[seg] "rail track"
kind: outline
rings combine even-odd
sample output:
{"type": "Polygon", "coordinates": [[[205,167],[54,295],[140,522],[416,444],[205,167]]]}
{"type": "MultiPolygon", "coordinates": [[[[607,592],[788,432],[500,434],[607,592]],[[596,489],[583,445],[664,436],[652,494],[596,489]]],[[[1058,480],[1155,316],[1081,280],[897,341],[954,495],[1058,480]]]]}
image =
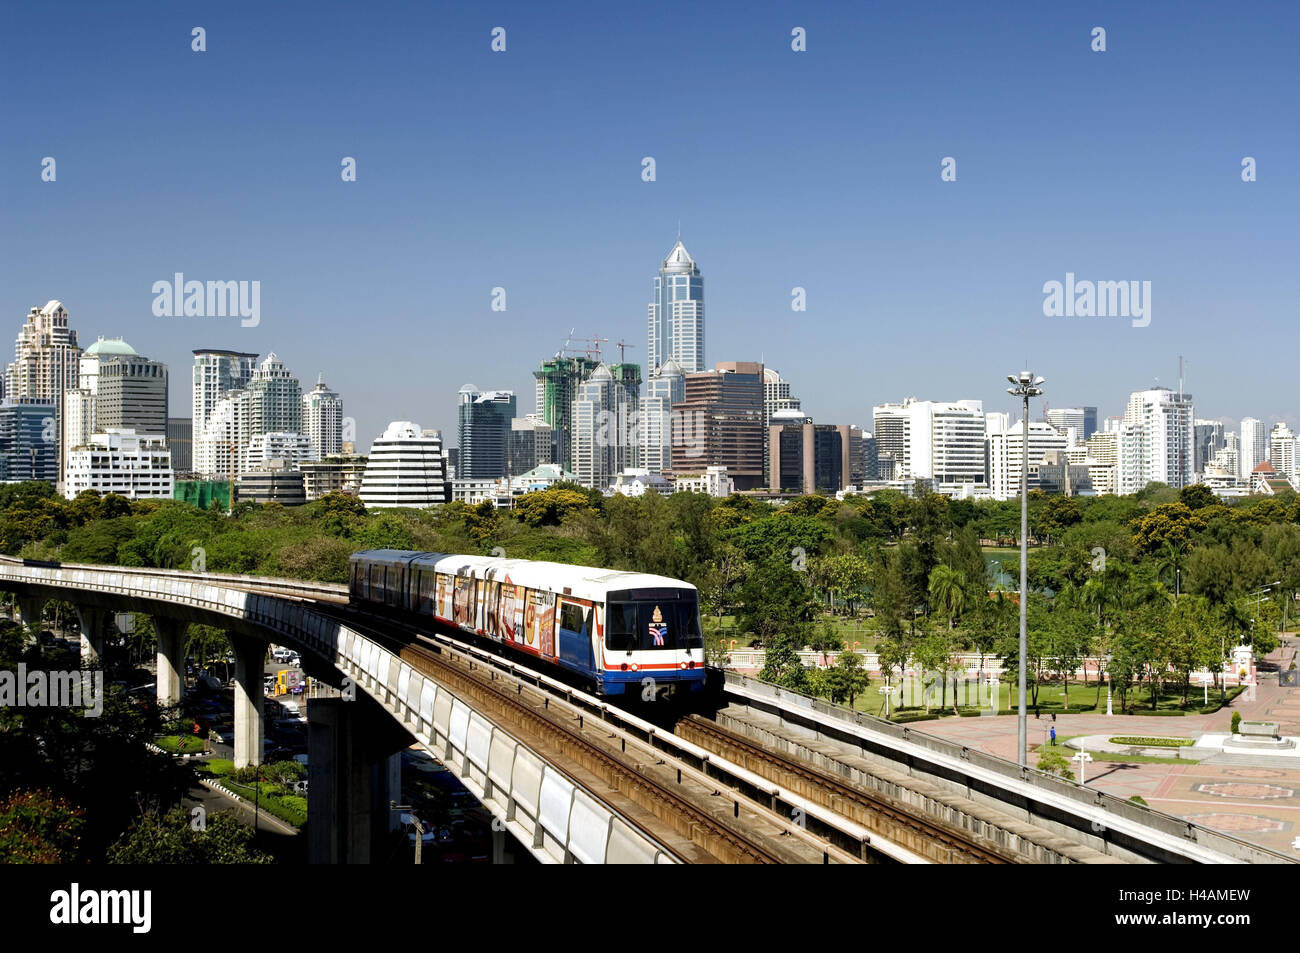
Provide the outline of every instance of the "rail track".
{"type": "Polygon", "coordinates": [[[967,837],[929,821],[879,795],[848,783],[832,773],[759,744],[743,735],[695,714],[678,722],[677,733],[691,742],[721,753],[770,780],[851,819],[876,834],[901,844],[936,864],[1002,864],[1024,862],[1015,855],[975,837],[967,837]]]}
{"type": "Polygon", "coordinates": [[[341,611],[340,620],[388,648],[413,667],[441,683],[544,758],[561,765],[572,780],[648,831],[682,863],[753,863],[766,864],[854,862],[858,859],[835,849],[827,859],[825,846],[754,801],[725,793],[695,766],[655,749],[636,736],[546,690],[517,679],[484,660],[458,650],[409,626],[413,640],[394,638],[391,623],[366,619],[355,612],[341,611]]]}

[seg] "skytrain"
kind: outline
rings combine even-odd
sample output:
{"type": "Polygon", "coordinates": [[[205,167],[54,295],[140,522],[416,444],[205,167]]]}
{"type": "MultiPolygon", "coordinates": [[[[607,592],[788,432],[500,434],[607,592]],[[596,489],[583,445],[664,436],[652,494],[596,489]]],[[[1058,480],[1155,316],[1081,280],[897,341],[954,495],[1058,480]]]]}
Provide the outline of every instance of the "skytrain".
{"type": "Polygon", "coordinates": [[[600,696],[638,692],[643,699],[702,689],[707,675],[696,587],[686,582],[662,576],[528,560],[381,549],[356,552],[350,559],[349,586],[351,602],[422,616],[499,643],[537,660],[539,667],[556,666],[577,674],[600,696]]]}

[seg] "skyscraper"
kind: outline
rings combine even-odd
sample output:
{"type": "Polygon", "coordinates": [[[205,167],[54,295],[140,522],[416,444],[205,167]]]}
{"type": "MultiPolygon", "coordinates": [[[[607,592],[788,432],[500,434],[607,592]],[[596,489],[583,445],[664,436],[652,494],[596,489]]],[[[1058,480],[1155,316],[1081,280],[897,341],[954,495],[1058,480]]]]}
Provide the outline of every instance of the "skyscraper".
{"type": "Polygon", "coordinates": [[[516,415],[516,399],[513,391],[490,391],[481,393],[469,383],[458,392],[459,454],[456,474],[458,479],[494,479],[507,475],[507,455],[512,421],[516,415]]]}
{"type": "Polygon", "coordinates": [[[1163,388],[1133,392],[1119,430],[1118,445],[1118,493],[1122,495],[1140,492],[1149,482],[1160,482],[1178,490],[1192,483],[1194,459],[1194,424],[1192,396],[1163,388]]]}
{"type": "Polygon", "coordinates": [[[555,431],[563,466],[567,470],[573,470],[573,459],[570,417],[580,384],[588,378],[600,362],[589,357],[573,356],[564,356],[557,354],[554,358],[543,361],[539,370],[533,372],[536,382],[536,414],[555,431]]]}
{"type": "Polygon", "coordinates": [[[1225,447],[1224,434],[1224,426],[1221,421],[1197,419],[1194,423],[1194,472],[1198,474],[1204,473],[1207,466],[1221,448],[1225,447]]]}
{"type": "Polygon", "coordinates": [[[277,432],[302,433],[302,416],[303,410],[301,384],[274,352],[270,352],[256,368],[247,386],[250,397],[250,435],[254,436],[277,432]]]}
{"type": "Polygon", "coordinates": [[[130,429],[140,436],[167,436],[168,370],[166,365],[137,354],[108,356],[100,360],[94,415],[94,433],[105,433],[110,429],[130,429]]]}
{"type": "Polygon", "coordinates": [[[343,405],[338,394],[328,388],[321,373],[314,389],[302,396],[302,410],[303,432],[312,446],[316,459],[322,459],[327,455],[335,455],[342,453],[343,405]]]}
{"type": "Polygon", "coordinates": [[[571,416],[572,423],[573,471],[582,486],[604,489],[611,484],[615,475],[619,472],[616,441],[617,402],[613,374],[606,365],[600,364],[588,379],[579,385],[571,416]]]}
{"type": "Polygon", "coordinates": [[[1238,448],[1239,478],[1248,481],[1255,467],[1266,459],[1268,451],[1267,433],[1263,423],[1259,419],[1249,417],[1242,419],[1240,426],[1240,440],[1238,448]]]}
{"type": "Polygon", "coordinates": [[[645,394],[640,398],[639,440],[640,464],[652,474],[659,474],[672,469],[671,436],[671,417],[673,405],[685,399],[685,375],[676,360],[669,359],[645,382],[645,394]]]}
{"type": "Polygon", "coordinates": [[[699,269],[684,247],[679,237],[663,262],[658,275],[653,281],[652,300],[648,307],[649,355],[647,370],[652,375],[669,359],[675,360],[686,373],[703,371],[705,357],[703,279],[699,269]]]}
{"type": "Polygon", "coordinates": [[[8,366],[4,391],[5,399],[15,402],[36,402],[52,405],[55,425],[52,440],[55,445],[56,467],[56,481],[61,473],[65,450],[63,435],[63,413],[65,392],[79,390],[79,362],[81,354],[76,332],[70,328],[68,314],[59,300],[51,300],[42,308],[31,308],[16,340],[15,361],[8,366]]]}
{"type": "Polygon", "coordinates": [[[683,402],[674,406],[672,418],[672,452],[673,470],[679,472],[699,472],[710,466],[724,466],[738,491],[760,488],[763,480],[763,364],[756,362],[719,362],[713,370],[686,374],[683,402]]]}
{"type": "Polygon", "coordinates": [[[228,474],[232,476],[247,439],[249,428],[246,388],[257,368],[257,354],[219,349],[200,349],[193,352],[195,357],[192,380],[192,464],[194,471],[207,475],[228,474]]]}

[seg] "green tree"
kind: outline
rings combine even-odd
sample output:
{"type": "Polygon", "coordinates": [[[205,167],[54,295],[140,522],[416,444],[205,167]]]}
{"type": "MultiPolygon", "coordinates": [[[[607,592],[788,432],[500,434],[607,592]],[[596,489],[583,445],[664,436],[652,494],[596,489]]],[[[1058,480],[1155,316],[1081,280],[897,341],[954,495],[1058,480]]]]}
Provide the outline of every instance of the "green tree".
{"type": "Polygon", "coordinates": [[[183,808],[175,808],[161,818],[147,816],[110,848],[106,857],[110,864],[266,864],[272,862],[272,857],[252,847],[253,831],[224,813],[211,814],[200,828],[196,830],[196,820],[183,808]]]}
{"type": "Polygon", "coordinates": [[[962,613],[966,605],[969,583],[964,573],[940,563],[934,567],[929,576],[928,595],[931,606],[938,608],[948,620],[948,625],[950,632],[955,626],[956,620],[962,613]]]}
{"type": "Polygon", "coordinates": [[[869,681],[861,656],[851,651],[845,651],[840,653],[834,666],[827,670],[827,675],[832,703],[846,698],[849,706],[854,707],[856,696],[867,688],[869,681]]]}

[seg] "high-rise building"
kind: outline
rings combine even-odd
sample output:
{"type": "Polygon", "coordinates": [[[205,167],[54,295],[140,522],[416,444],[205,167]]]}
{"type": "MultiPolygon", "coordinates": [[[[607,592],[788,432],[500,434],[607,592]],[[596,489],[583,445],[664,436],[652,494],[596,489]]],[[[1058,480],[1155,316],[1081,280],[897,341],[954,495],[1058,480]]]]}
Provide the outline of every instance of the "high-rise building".
{"type": "Polygon", "coordinates": [[[58,462],[58,445],[54,404],[25,398],[14,400],[6,398],[0,405],[0,482],[15,482],[37,480],[56,485],[59,479],[58,462]]]}
{"type": "Polygon", "coordinates": [[[239,456],[246,444],[251,427],[246,389],[257,368],[257,354],[219,349],[202,349],[193,351],[195,359],[192,375],[192,467],[195,472],[206,475],[227,475],[233,478],[239,456]]]}
{"type": "Polygon", "coordinates": [[[14,362],[8,366],[4,391],[5,398],[14,402],[31,401],[52,405],[55,424],[54,438],[56,462],[56,481],[61,473],[65,449],[63,437],[63,410],[65,393],[79,389],[80,350],[76,332],[70,328],[68,313],[59,300],[50,300],[43,308],[31,308],[16,340],[14,362]]]}
{"type": "Polygon", "coordinates": [[[685,375],[676,360],[668,359],[645,383],[645,393],[640,399],[639,441],[640,461],[651,474],[659,474],[672,470],[671,419],[673,405],[683,401],[685,394],[685,375]]]}
{"type": "Polygon", "coordinates": [[[1266,459],[1268,450],[1267,432],[1263,423],[1259,419],[1249,417],[1242,419],[1240,426],[1240,441],[1238,446],[1239,478],[1248,481],[1256,466],[1266,459]]]}
{"type": "Polygon", "coordinates": [[[302,410],[303,432],[310,443],[316,458],[321,459],[328,455],[342,454],[343,404],[338,394],[327,387],[321,373],[314,389],[302,396],[302,410]]]}
{"type": "Polygon", "coordinates": [[[137,434],[134,429],[109,427],[104,432],[93,434],[88,445],[68,449],[63,495],[72,500],[81,492],[90,490],[105,494],[112,493],[131,499],[172,499],[174,480],[170,454],[163,434],[137,434]]]}
{"type": "Polygon", "coordinates": [[[1086,406],[1082,408],[1084,412],[1083,431],[1080,440],[1085,441],[1098,431],[1098,408],[1095,406],[1086,406]]]}
{"type": "MultiPolygon", "coordinates": [[[[1025,423],[1023,419],[1010,426],[1007,413],[989,413],[986,417],[988,452],[989,488],[994,500],[1019,499],[1022,474],[1025,468],[1024,459],[1025,423]]],[[[1031,490],[1039,487],[1039,470],[1047,454],[1052,451],[1066,451],[1066,437],[1049,423],[1029,422],[1028,445],[1028,486],[1031,490]]]]}
{"type": "Polygon", "coordinates": [[[94,416],[94,433],[105,433],[111,430],[133,430],[137,434],[165,437],[167,429],[168,386],[168,370],[166,365],[139,355],[115,355],[100,358],[94,416]]]}
{"type": "Polygon", "coordinates": [[[574,472],[582,486],[604,489],[609,486],[620,469],[618,465],[617,402],[615,383],[612,373],[606,365],[600,364],[588,379],[579,385],[571,416],[574,472]]]}
{"type": "Polygon", "coordinates": [[[1178,490],[1192,484],[1194,459],[1194,422],[1192,395],[1173,391],[1166,388],[1132,392],[1118,435],[1118,493],[1124,495],[1139,492],[1151,482],[1160,482],[1178,490]]]}
{"type": "Polygon", "coordinates": [[[763,364],[756,362],[719,362],[712,371],[686,373],[683,402],[673,406],[671,435],[673,470],[693,473],[710,466],[724,466],[738,491],[760,488],[763,480],[763,364]]]}
{"type": "Polygon", "coordinates": [[[516,399],[513,391],[490,391],[481,393],[468,383],[458,392],[459,456],[457,479],[495,479],[507,475],[507,457],[512,421],[516,415],[516,399]]]}
{"type": "Polygon", "coordinates": [[[1222,421],[1196,419],[1194,423],[1194,459],[1193,464],[1194,472],[1198,474],[1204,473],[1207,465],[1224,445],[1224,426],[1222,421]]]}
{"type": "Polygon", "coordinates": [[[799,412],[786,410],[777,413],[769,427],[769,473],[775,475],[770,481],[773,490],[832,495],[848,486],[860,484],[860,465],[856,467],[853,462],[854,446],[858,449],[859,459],[861,433],[858,428],[844,425],[816,425],[809,420],[785,422],[785,415],[799,412]],[[853,483],[855,471],[859,474],[858,484],[853,483]],[[852,439],[856,434],[858,443],[852,439]]]}
{"type": "Polygon", "coordinates": [[[437,430],[424,430],[410,421],[394,421],[372,444],[360,490],[360,499],[369,508],[417,507],[424,508],[443,502],[445,498],[445,478],[441,437],[437,430]]]}
{"type": "MultiPolygon", "coordinates": [[[[1086,432],[1086,424],[1087,408],[1051,408],[1046,410],[1044,414],[1045,420],[1068,438],[1068,446],[1076,446],[1085,442],[1090,434],[1086,432]]],[[[1095,408],[1092,408],[1094,415],[1094,431],[1095,429],[1095,408]]]]}
{"type": "Polygon", "coordinates": [[[192,418],[168,418],[167,425],[167,445],[171,453],[173,470],[177,473],[189,473],[192,469],[192,418]]]}
{"type": "Polygon", "coordinates": [[[511,477],[520,476],[542,465],[558,463],[560,454],[556,431],[535,413],[511,420],[510,442],[508,449],[507,469],[511,477]]]}
{"type": "Polygon", "coordinates": [[[890,473],[889,480],[910,479],[910,462],[908,458],[908,434],[910,419],[909,407],[914,398],[908,398],[902,403],[887,403],[873,407],[874,436],[877,444],[877,470],[881,469],[881,461],[886,461],[883,468],[890,473]]]}
{"type": "Polygon", "coordinates": [[[878,462],[879,455],[877,442],[873,434],[864,432],[862,439],[862,464],[863,482],[879,480],[878,462]]]}
{"type": "Polygon", "coordinates": [[[988,485],[985,449],[985,418],[982,401],[964,400],[953,402],[918,401],[909,397],[900,404],[883,404],[872,409],[878,453],[884,455],[883,435],[888,444],[890,457],[895,461],[893,480],[928,480],[937,486],[988,485]]]}
{"type": "Polygon", "coordinates": [[[1294,486],[1297,484],[1297,438],[1285,422],[1279,422],[1274,425],[1270,434],[1270,461],[1276,472],[1294,486]]]}
{"type": "Polygon", "coordinates": [[[647,372],[652,375],[669,359],[675,360],[686,373],[701,372],[705,366],[704,305],[703,278],[697,265],[684,248],[679,235],[677,241],[663,262],[658,275],[653,281],[652,300],[648,307],[649,354],[647,372]]]}
{"type": "Polygon", "coordinates": [[[533,372],[536,382],[536,412],[556,433],[564,469],[572,471],[572,443],[570,417],[579,385],[588,378],[600,362],[589,357],[577,356],[563,356],[558,354],[552,359],[543,361],[539,370],[533,372]]]}
{"type": "Polygon", "coordinates": [[[281,432],[302,433],[303,409],[301,384],[275,353],[271,351],[256,368],[246,388],[249,394],[250,436],[281,432]]]}
{"type": "Polygon", "coordinates": [[[328,455],[320,460],[301,462],[300,467],[303,476],[305,500],[311,502],[331,492],[341,492],[353,496],[358,495],[364,476],[367,460],[365,456],[350,454],[328,455]]]}
{"type": "Polygon", "coordinates": [[[257,367],[257,354],[218,349],[203,349],[193,351],[195,357],[192,386],[192,410],[193,432],[196,439],[207,422],[219,400],[231,391],[246,388],[257,367]]]}
{"type": "Polygon", "coordinates": [[[780,411],[801,411],[801,401],[792,395],[790,383],[781,378],[777,370],[764,366],[764,485],[772,485],[768,468],[770,456],[769,440],[770,428],[774,414],[780,411]]]}

